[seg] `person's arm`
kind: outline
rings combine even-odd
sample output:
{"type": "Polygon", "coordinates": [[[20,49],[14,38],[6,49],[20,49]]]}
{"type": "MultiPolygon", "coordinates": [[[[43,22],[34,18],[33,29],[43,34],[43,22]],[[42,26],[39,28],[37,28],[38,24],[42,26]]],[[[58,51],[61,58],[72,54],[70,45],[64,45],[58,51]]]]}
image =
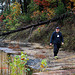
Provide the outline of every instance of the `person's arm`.
{"type": "Polygon", "coordinates": [[[62,46],[64,44],[64,40],[61,32],[61,36],[62,46]]]}
{"type": "Polygon", "coordinates": [[[54,32],[53,33],[51,36],[50,41],[50,45],[52,45],[53,40],[54,32]]]}

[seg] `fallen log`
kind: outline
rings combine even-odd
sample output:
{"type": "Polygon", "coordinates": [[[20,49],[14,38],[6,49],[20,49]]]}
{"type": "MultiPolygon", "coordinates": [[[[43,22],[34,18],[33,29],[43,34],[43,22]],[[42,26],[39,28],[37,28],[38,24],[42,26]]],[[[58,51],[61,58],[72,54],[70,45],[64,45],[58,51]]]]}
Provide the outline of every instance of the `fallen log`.
{"type": "Polygon", "coordinates": [[[33,27],[39,26],[44,24],[48,24],[55,21],[63,19],[70,16],[72,13],[73,12],[68,12],[70,13],[65,13],[58,17],[55,17],[51,19],[46,21],[40,22],[36,24],[29,25],[25,27],[14,30],[3,33],[0,34],[0,36],[3,36],[11,34],[17,32],[25,30],[30,28],[33,27]]]}

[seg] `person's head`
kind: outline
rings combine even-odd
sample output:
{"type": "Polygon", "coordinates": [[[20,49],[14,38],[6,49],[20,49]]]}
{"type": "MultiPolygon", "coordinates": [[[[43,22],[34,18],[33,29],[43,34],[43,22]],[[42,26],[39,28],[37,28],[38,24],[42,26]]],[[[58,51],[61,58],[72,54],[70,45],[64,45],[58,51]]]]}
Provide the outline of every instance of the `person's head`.
{"type": "Polygon", "coordinates": [[[56,32],[59,32],[60,30],[60,28],[58,27],[56,27],[56,32]]]}

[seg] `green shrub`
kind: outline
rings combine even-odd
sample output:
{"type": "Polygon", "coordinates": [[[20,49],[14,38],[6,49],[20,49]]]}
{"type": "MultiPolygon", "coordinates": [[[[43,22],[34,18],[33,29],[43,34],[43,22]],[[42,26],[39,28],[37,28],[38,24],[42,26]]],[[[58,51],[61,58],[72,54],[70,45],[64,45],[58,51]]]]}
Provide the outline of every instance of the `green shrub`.
{"type": "Polygon", "coordinates": [[[21,51],[21,56],[20,58],[18,54],[16,57],[15,56],[13,62],[10,62],[11,70],[11,74],[9,75],[23,75],[21,74],[27,75],[25,73],[30,71],[30,69],[25,67],[26,64],[29,59],[28,60],[27,55],[22,52],[21,51]]]}
{"type": "Polygon", "coordinates": [[[26,22],[30,22],[31,20],[31,18],[29,14],[25,14],[27,15],[24,14],[22,15],[20,15],[18,19],[20,20],[18,21],[26,22]]]}
{"type": "Polygon", "coordinates": [[[55,14],[58,16],[66,12],[66,11],[65,7],[63,3],[60,3],[56,9],[55,7],[55,14]]]}

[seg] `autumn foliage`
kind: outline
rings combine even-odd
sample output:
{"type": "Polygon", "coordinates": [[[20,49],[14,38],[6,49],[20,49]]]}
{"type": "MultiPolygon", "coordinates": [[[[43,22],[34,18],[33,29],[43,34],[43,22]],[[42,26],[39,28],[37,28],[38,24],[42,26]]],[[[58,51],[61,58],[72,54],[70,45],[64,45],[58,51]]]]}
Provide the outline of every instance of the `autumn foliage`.
{"type": "Polygon", "coordinates": [[[0,22],[4,22],[3,21],[4,18],[2,14],[0,17],[0,22]]]}
{"type": "Polygon", "coordinates": [[[48,1],[44,0],[34,0],[34,1],[37,5],[41,5],[45,8],[49,6],[50,4],[48,1]]]}

